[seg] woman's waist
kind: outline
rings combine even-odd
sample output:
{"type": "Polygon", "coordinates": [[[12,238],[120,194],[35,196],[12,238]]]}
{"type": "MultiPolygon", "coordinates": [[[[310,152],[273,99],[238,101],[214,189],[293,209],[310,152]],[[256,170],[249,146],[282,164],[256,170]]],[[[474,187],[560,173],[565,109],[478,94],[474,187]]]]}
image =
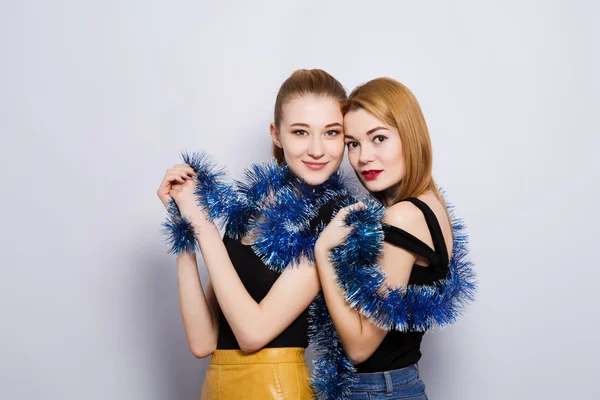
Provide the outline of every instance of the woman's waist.
{"type": "Polygon", "coordinates": [[[306,363],[304,353],[306,349],[299,347],[282,348],[265,348],[253,353],[246,353],[240,350],[228,350],[218,349],[212,354],[211,365],[238,365],[261,364],[294,363],[306,363]]]}
{"type": "Polygon", "coordinates": [[[390,386],[395,387],[400,387],[408,384],[418,379],[419,377],[417,364],[413,364],[406,367],[399,369],[381,372],[367,373],[360,373],[356,374],[357,381],[353,389],[368,390],[383,390],[390,386]]]}

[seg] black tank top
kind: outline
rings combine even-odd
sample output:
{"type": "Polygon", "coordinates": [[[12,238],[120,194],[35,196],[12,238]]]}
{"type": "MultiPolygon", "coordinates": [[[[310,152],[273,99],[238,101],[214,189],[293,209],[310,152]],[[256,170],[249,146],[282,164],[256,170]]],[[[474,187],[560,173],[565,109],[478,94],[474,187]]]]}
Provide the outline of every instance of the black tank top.
{"type": "MultiPolygon", "coordinates": [[[[442,231],[436,216],[426,203],[416,198],[409,198],[404,201],[409,201],[420,209],[424,214],[434,245],[434,249],[406,231],[391,225],[384,225],[385,241],[428,259],[430,263],[427,267],[414,264],[411,273],[408,285],[434,285],[446,277],[449,271],[449,257],[442,231]]],[[[389,331],[375,352],[364,362],[355,366],[358,373],[367,373],[387,371],[403,368],[418,362],[421,357],[420,346],[423,335],[423,332],[411,332],[389,331]]]]}
{"type": "MultiPolygon", "coordinates": [[[[242,244],[240,240],[235,240],[225,236],[224,243],[232,263],[247,291],[256,302],[262,301],[280,275],[280,273],[270,270],[254,252],[250,246],[242,244]]],[[[308,308],[302,312],[299,317],[278,336],[265,346],[265,348],[292,347],[299,347],[306,348],[308,344],[308,308]]],[[[222,350],[235,349],[239,351],[240,347],[229,324],[219,307],[219,328],[217,348],[222,350]]],[[[309,222],[311,229],[315,229],[321,224],[328,224],[332,217],[334,201],[331,201],[321,208],[317,216],[309,222]]]]}

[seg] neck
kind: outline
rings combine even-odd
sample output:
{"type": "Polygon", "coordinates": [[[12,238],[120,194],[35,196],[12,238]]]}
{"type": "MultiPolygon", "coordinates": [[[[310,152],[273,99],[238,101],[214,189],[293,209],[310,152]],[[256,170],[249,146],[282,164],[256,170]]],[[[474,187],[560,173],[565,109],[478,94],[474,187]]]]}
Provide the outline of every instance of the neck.
{"type": "Polygon", "coordinates": [[[396,198],[400,191],[401,182],[399,182],[399,183],[388,188],[382,191],[382,198],[385,205],[387,206],[391,205],[394,199],[396,198]]]}

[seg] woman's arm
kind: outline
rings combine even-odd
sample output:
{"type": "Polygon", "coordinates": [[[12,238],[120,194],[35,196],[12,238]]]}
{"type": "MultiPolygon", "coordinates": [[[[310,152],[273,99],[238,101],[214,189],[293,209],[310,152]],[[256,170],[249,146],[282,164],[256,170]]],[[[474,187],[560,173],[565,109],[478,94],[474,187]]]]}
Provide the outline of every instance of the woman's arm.
{"type": "Polygon", "coordinates": [[[290,267],[285,269],[260,303],[256,302],[247,291],[234,268],[220,235],[213,223],[209,226],[205,226],[197,236],[202,254],[210,276],[218,302],[242,350],[248,352],[253,352],[262,348],[284,331],[310,304],[319,292],[320,287],[316,268],[307,262],[303,262],[297,267],[290,267]]]}
{"type": "MultiPolygon", "coordinates": [[[[378,328],[366,318],[350,307],[336,281],[334,267],[329,258],[330,250],[340,244],[351,229],[342,224],[349,207],[347,207],[339,212],[322,233],[315,247],[315,257],[323,292],[329,312],[342,344],[349,358],[356,364],[366,361],[375,351],[386,336],[387,332],[378,328]]],[[[383,254],[380,260],[380,266],[386,274],[386,284],[393,286],[407,285],[416,256],[403,249],[384,243],[383,248],[383,254]]],[[[399,210],[401,204],[404,209],[404,203],[398,203],[389,210],[383,221],[405,229],[410,229],[415,223],[414,215],[419,216],[412,210],[399,210]]]]}
{"type": "Polygon", "coordinates": [[[186,183],[179,185],[174,185],[171,193],[181,211],[194,225],[200,249],[209,273],[216,298],[242,350],[246,352],[253,352],[262,348],[284,331],[310,304],[319,292],[320,286],[317,271],[309,262],[303,262],[297,267],[286,268],[261,302],[257,303],[249,294],[239,277],[230,259],[220,234],[215,225],[208,221],[203,211],[196,206],[193,194],[193,183],[186,183]]]}
{"type": "Polygon", "coordinates": [[[212,354],[216,348],[218,333],[218,304],[210,279],[207,284],[206,293],[203,291],[197,265],[195,254],[185,254],[177,256],[177,267],[180,310],[183,324],[190,350],[195,357],[202,358],[212,354]]]}
{"type": "MultiPolygon", "coordinates": [[[[205,357],[213,353],[216,347],[218,332],[218,304],[210,281],[208,282],[205,294],[202,288],[195,255],[186,253],[177,256],[178,289],[181,315],[189,347],[193,355],[199,358],[205,357]]],[[[156,193],[168,211],[168,201],[172,199],[171,192],[173,186],[187,182],[193,182],[194,170],[184,164],[178,164],[167,171],[156,193]]]]}

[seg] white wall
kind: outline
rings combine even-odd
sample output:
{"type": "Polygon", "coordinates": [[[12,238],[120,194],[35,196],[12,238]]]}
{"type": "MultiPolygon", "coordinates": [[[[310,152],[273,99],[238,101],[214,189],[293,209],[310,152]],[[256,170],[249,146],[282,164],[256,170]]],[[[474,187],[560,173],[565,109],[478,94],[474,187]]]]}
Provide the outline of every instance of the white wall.
{"type": "Polygon", "coordinates": [[[158,232],[164,213],[154,193],[165,169],[176,162],[180,149],[207,150],[237,175],[246,164],[269,156],[268,126],[277,88],[295,68],[324,68],[350,88],[378,76],[393,76],[412,89],[421,103],[430,127],[435,153],[435,176],[471,227],[473,255],[481,282],[478,301],[457,325],[425,337],[421,369],[431,399],[461,400],[598,398],[596,289],[600,278],[597,250],[599,164],[598,94],[600,90],[598,48],[600,5],[593,1],[372,1],[230,2],[105,0],[101,1],[0,1],[0,181],[2,207],[0,303],[0,399],[198,399],[207,360],[195,360],[187,349],[179,317],[174,264],[158,232]]]}

